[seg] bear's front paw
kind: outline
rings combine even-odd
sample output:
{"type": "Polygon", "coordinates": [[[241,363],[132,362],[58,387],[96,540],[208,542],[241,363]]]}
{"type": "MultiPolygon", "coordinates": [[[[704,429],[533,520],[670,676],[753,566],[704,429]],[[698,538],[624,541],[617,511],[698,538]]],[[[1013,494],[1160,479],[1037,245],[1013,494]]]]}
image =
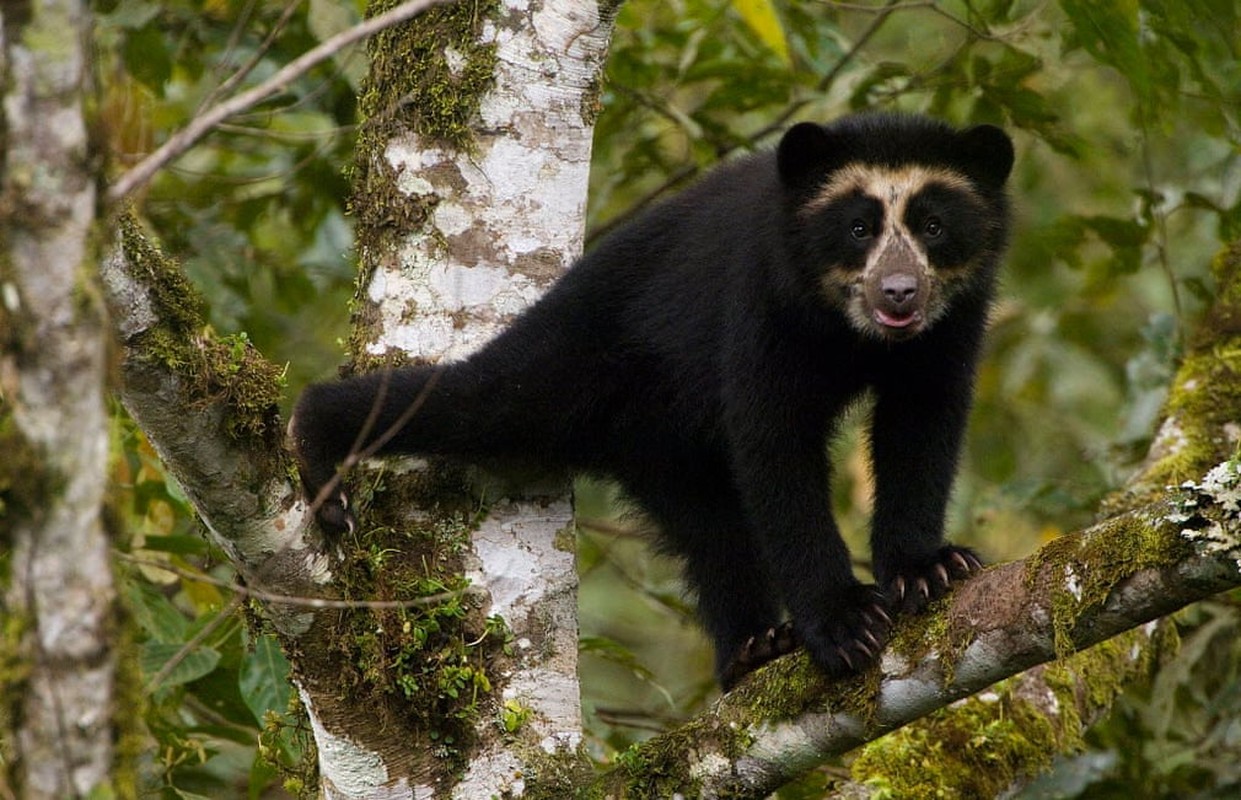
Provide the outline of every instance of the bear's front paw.
{"type": "Polygon", "coordinates": [[[337,490],[334,494],[330,494],[325,497],[315,510],[316,516],[321,529],[330,536],[336,537],[346,533],[353,534],[357,529],[357,521],[350,507],[349,497],[345,491],[337,490]]]}
{"type": "Polygon", "coordinates": [[[749,638],[734,655],[720,674],[720,682],[724,691],[730,690],[745,676],[759,667],[796,649],[799,643],[791,622],[786,622],[749,638]]]}
{"type": "Polygon", "coordinates": [[[797,632],[813,660],[829,675],[834,677],[861,671],[876,662],[888,639],[892,623],[884,595],[873,585],[858,584],[845,592],[813,618],[796,620],[797,632]]]}
{"type": "Polygon", "coordinates": [[[980,558],[970,549],[949,545],[941,548],[925,558],[904,560],[899,563],[880,570],[884,591],[892,606],[906,613],[917,613],[925,609],[930,602],[945,595],[953,582],[964,579],[981,570],[984,566],[980,558]]]}

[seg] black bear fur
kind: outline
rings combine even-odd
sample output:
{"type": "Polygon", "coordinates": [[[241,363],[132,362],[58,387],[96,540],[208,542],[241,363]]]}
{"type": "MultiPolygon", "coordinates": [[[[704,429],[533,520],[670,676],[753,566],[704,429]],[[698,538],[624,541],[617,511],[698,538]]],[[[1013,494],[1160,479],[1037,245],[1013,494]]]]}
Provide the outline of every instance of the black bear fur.
{"type": "MultiPolygon", "coordinates": [[[[664,544],[681,556],[703,623],[714,643],[718,677],[727,688],[753,667],[801,644],[828,674],[844,674],[875,662],[888,634],[891,610],[916,611],[982,565],[972,551],[944,544],[944,518],[971,401],[975,369],[1009,222],[1004,187],[1014,156],[1009,138],[991,125],[960,131],[921,116],[859,115],[825,126],[803,123],[788,131],[778,149],[726,163],[686,190],[651,208],[598,243],[544,297],[476,355],[441,367],[411,367],[310,386],[301,397],[290,427],[308,497],[319,493],[351,450],[400,424],[376,453],[412,453],[492,462],[507,459],[614,478],[660,527],[664,544]],[[863,270],[888,201],[853,190],[815,204],[822,189],[849,164],[883,171],[922,166],[960,178],[918,190],[901,223],[926,233],[920,245],[933,298],[945,306],[932,320],[886,305],[889,325],[851,318],[842,304],[863,290],[849,285],[863,270]],[[844,411],[868,390],[875,397],[870,440],[876,488],[871,539],[876,587],[858,581],[831,512],[827,442],[844,411]],[[356,442],[372,414],[368,436],[356,442]]],[[[335,534],[354,526],[345,494],[332,491],[318,511],[322,527],[335,534]]],[[[874,289],[899,303],[922,286],[906,275],[874,289]]]]}

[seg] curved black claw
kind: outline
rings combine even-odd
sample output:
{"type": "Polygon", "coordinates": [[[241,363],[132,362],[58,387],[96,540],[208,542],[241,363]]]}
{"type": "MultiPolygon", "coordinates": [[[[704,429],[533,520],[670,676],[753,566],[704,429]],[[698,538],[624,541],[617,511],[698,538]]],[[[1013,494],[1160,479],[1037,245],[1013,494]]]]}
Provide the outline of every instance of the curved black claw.
{"type": "Polygon", "coordinates": [[[880,570],[885,593],[893,607],[905,613],[917,613],[925,609],[929,603],[946,595],[954,582],[965,579],[981,570],[984,565],[978,556],[968,548],[949,545],[940,548],[929,558],[918,560],[909,559],[880,570]]]}
{"type": "Polygon", "coordinates": [[[877,662],[890,634],[892,622],[884,595],[874,585],[858,585],[841,594],[838,602],[827,608],[817,618],[797,621],[797,630],[812,659],[829,675],[834,677],[862,670],[877,662]]]}
{"type": "Polygon", "coordinates": [[[744,677],[759,667],[775,659],[796,649],[799,643],[791,623],[788,622],[750,637],[730,660],[720,676],[721,685],[726,692],[733,687],[744,677]]]}
{"type": "Polygon", "coordinates": [[[334,496],[330,495],[320,504],[316,511],[316,516],[320,526],[327,535],[334,536],[339,536],[345,533],[352,534],[357,530],[357,520],[351,509],[348,494],[341,489],[334,496]]]}

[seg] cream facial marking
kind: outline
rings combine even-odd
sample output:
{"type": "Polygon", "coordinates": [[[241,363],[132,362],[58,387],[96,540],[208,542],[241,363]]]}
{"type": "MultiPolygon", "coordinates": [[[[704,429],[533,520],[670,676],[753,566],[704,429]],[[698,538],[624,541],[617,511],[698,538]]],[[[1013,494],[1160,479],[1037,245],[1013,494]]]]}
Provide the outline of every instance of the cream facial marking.
{"type": "Polygon", "coordinates": [[[849,164],[833,173],[831,177],[803,207],[802,214],[812,214],[849,195],[859,193],[884,201],[889,212],[899,218],[909,200],[915,193],[929,185],[936,184],[952,190],[972,193],[976,190],[970,180],[959,172],[943,167],[920,165],[909,165],[895,168],[860,164],[849,164]]]}

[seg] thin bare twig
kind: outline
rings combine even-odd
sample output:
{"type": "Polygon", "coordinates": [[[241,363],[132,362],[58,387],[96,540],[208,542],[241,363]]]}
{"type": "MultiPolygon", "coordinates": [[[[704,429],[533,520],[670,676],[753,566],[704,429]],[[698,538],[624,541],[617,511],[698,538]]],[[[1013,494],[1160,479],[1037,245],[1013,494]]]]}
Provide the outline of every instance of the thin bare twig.
{"type": "Polygon", "coordinates": [[[107,199],[113,202],[119,201],[150,180],[156,172],[181,155],[224,120],[251,107],[284,89],[293,81],[320,63],[330,58],[344,48],[388,27],[410,19],[433,7],[453,0],[412,0],[330,38],[288,64],[258,86],[215,105],[193,120],[156,150],[120,177],[108,190],[107,199]]]}
{"type": "Polygon", "coordinates": [[[214,577],[208,574],[184,569],[158,560],[141,558],[130,554],[114,551],[114,557],[134,565],[157,569],[174,574],[182,579],[216,586],[235,593],[237,598],[252,598],[269,604],[316,609],[339,610],[359,609],[372,610],[395,610],[417,608],[430,606],[481,590],[475,587],[468,587],[405,600],[373,601],[296,596],[272,593],[214,577]]]}
{"type": "Polygon", "coordinates": [[[148,682],[146,691],[151,694],[165,681],[175,668],[213,633],[232,617],[233,612],[239,608],[243,599],[242,595],[237,595],[209,622],[179,649],[160,669],[148,682]]]}
{"type": "MultiPolygon", "coordinates": [[[[230,92],[245,79],[270,51],[276,40],[286,27],[297,7],[301,4],[301,0],[289,0],[280,17],[267,36],[251,56],[248,61],[210,92],[198,109],[198,113],[216,103],[218,98],[230,92]]],[[[230,37],[226,52],[226,57],[233,52],[245,26],[239,23],[230,37]]],[[[253,5],[246,11],[246,19],[253,11],[253,5]]]]}

